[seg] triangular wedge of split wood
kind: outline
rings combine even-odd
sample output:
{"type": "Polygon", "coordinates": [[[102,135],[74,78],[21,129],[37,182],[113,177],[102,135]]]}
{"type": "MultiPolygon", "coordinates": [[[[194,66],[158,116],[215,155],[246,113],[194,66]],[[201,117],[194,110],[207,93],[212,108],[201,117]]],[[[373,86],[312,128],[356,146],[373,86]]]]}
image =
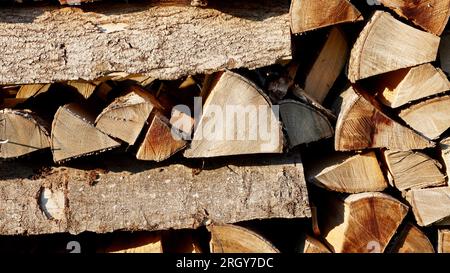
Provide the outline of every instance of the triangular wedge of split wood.
{"type": "Polygon", "coordinates": [[[355,193],[372,191],[383,191],[388,185],[379,165],[375,152],[371,151],[361,154],[354,155],[345,153],[335,153],[312,163],[311,167],[305,169],[307,179],[316,185],[332,191],[351,193],[355,193]]]}
{"type": "Polygon", "coordinates": [[[435,146],[432,142],[410,129],[402,125],[390,118],[382,112],[376,102],[356,92],[354,87],[350,87],[340,95],[335,104],[337,113],[339,113],[336,127],[335,138],[335,148],[337,151],[360,150],[370,148],[386,148],[404,151],[415,149],[422,149],[435,146]]]}
{"type": "Polygon", "coordinates": [[[204,85],[202,93],[206,100],[203,105],[203,113],[196,127],[190,148],[185,151],[184,155],[189,158],[210,157],[244,154],[269,153],[281,153],[283,149],[283,136],[279,120],[267,97],[256,85],[240,75],[230,71],[226,71],[212,75],[208,85],[204,85]]]}
{"type": "Polygon", "coordinates": [[[302,253],[331,253],[331,251],[321,242],[315,238],[312,237],[308,235],[305,235],[304,238],[302,249],[299,251],[302,253]]]}
{"type": "Polygon", "coordinates": [[[417,189],[413,189],[407,192],[406,197],[412,208],[414,213],[415,218],[417,222],[420,226],[427,226],[450,216],[450,187],[436,187],[438,188],[417,189]]]}
{"type": "Polygon", "coordinates": [[[438,232],[438,253],[450,253],[450,230],[448,229],[439,229],[438,232]]]}
{"type": "Polygon", "coordinates": [[[410,102],[441,93],[450,90],[450,83],[446,76],[441,69],[437,68],[430,64],[425,64],[415,67],[402,69],[381,75],[377,79],[380,83],[379,89],[382,89],[377,95],[381,102],[386,105],[395,108],[402,106],[410,102]]]}
{"type": "Polygon", "coordinates": [[[397,239],[394,243],[394,247],[393,248],[392,253],[435,253],[434,248],[428,237],[417,227],[415,225],[408,223],[402,231],[397,239]]]}
{"type": "Polygon", "coordinates": [[[310,143],[321,139],[333,137],[334,130],[326,116],[320,111],[314,107],[305,103],[293,100],[284,100],[279,102],[279,106],[280,114],[283,125],[287,132],[290,148],[302,144],[310,143]]]}
{"type": "Polygon", "coordinates": [[[47,92],[49,89],[51,84],[29,84],[25,85],[21,85],[16,96],[17,99],[26,99],[37,96],[39,94],[47,92]]]}
{"type": "Polygon", "coordinates": [[[446,177],[440,170],[440,164],[424,153],[411,151],[397,151],[385,150],[383,153],[386,164],[388,166],[388,170],[394,186],[401,191],[408,190],[412,188],[421,188],[433,186],[441,186],[446,184],[446,177]]]}
{"type": "Polygon", "coordinates": [[[292,33],[296,34],[341,23],[352,22],[358,21],[363,19],[361,13],[347,0],[293,0],[291,3],[290,13],[291,19],[291,27],[292,33]]]}
{"type": "Polygon", "coordinates": [[[50,148],[49,125],[47,124],[32,112],[28,110],[20,110],[4,109],[0,111],[0,158],[15,158],[41,149],[50,148]]]}
{"type": "Polygon", "coordinates": [[[120,146],[120,143],[94,127],[94,122],[95,116],[78,104],[72,103],[60,107],[56,113],[52,124],[51,143],[54,161],[59,162],[77,157],[103,151],[120,146]]]}
{"type": "Polygon", "coordinates": [[[450,127],[450,96],[446,96],[442,97],[436,97],[410,106],[400,112],[399,116],[411,127],[429,139],[436,139],[450,127]]]}
{"type": "Polygon", "coordinates": [[[121,139],[131,145],[133,145],[137,139],[153,109],[156,108],[162,108],[155,97],[138,86],[133,85],[127,89],[124,95],[118,97],[103,110],[97,117],[95,123],[96,128],[113,137],[121,139]]]}
{"type": "Polygon", "coordinates": [[[396,19],[387,12],[380,11],[376,11],[370,20],[360,34],[351,51],[348,69],[348,77],[351,82],[392,71],[434,61],[436,58],[440,41],[439,37],[429,33],[414,28],[396,19]]]}
{"type": "Polygon", "coordinates": [[[421,28],[436,35],[441,35],[448,21],[450,13],[450,0],[428,0],[416,1],[394,0],[376,0],[381,4],[391,9],[401,16],[408,19],[421,28]]]}
{"type": "Polygon", "coordinates": [[[278,253],[279,251],[269,242],[261,236],[250,230],[239,226],[231,225],[211,225],[207,227],[211,234],[210,247],[211,253],[278,253]]]}
{"type": "Polygon", "coordinates": [[[408,207],[390,196],[382,193],[360,193],[349,196],[342,200],[333,197],[328,204],[326,212],[321,219],[321,230],[325,240],[330,246],[334,252],[341,253],[360,253],[375,252],[379,253],[383,252],[390,240],[397,230],[407,213],[408,207]]]}

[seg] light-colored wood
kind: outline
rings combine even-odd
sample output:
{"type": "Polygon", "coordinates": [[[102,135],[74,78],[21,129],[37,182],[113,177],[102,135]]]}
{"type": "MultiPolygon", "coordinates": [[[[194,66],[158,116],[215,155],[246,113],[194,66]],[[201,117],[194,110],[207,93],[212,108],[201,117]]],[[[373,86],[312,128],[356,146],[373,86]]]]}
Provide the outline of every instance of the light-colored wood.
{"type": "Polygon", "coordinates": [[[328,210],[321,217],[321,230],[325,240],[334,252],[341,253],[352,253],[383,252],[386,246],[398,228],[408,211],[408,207],[392,197],[386,194],[380,193],[361,193],[348,196],[345,200],[338,199],[331,199],[327,207],[328,210]]]}
{"type": "Polygon", "coordinates": [[[438,253],[450,253],[450,230],[446,229],[439,229],[438,232],[438,253]]]}
{"type": "Polygon", "coordinates": [[[92,82],[88,82],[79,80],[80,81],[69,81],[68,80],[67,85],[72,87],[76,89],[78,93],[79,93],[86,99],[88,99],[94,92],[97,86],[97,85],[92,82]]]}
{"type": "Polygon", "coordinates": [[[361,154],[354,155],[345,153],[338,153],[332,154],[313,162],[310,168],[306,168],[306,176],[307,180],[319,186],[332,191],[352,193],[383,191],[388,185],[379,165],[375,152],[371,151],[361,154]]]}
{"type": "Polygon", "coordinates": [[[126,5],[122,3],[98,3],[87,10],[76,7],[61,7],[53,5],[27,5],[21,8],[7,7],[0,9],[0,18],[15,18],[0,22],[0,44],[9,45],[3,47],[0,62],[0,84],[12,83],[17,84],[62,82],[70,80],[80,80],[93,81],[113,71],[123,71],[133,75],[138,73],[164,80],[175,80],[187,75],[194,75],[214,72],[225,69],[244,68],[252,69],[269,65],[292,58],[289,10],[289,0],[274,1],[268,0],[238,2],[216,1],[214,8],[200,8],[183,5],[170,5],[170,0],[161,5],[157,5],[153,2],[130,3],[126,5]],[[16,56],[21,56],[19,62],[16,56]]]}
{"type": "Polygon", "coordinates": [[[16,96],[17,99],[27,99],[31,97],[34,97],[42,93],[43,93],[47,92],[50,86],[50,84],[30,84],[28,85],[21,85],[21,86],[16,96]]]}
{"type": "MultiPolygon", "coordinates": [[[[322,103],[342,70],[348,58],[349,50],[345,35],[338,27],[333,27],[330,31],[327,39],[312,67],[307,74],[304,87],[304,91],[318,102],[322,103]]],[[[302,2],[307,2],[311,3],[317,1],[306,1],[302,0],[302,2]]]]}
{"type": "Polygon", "coordinates": [[[201,245],[200,246],[200,241],[199,236],[194,236],[194,230],[189,229],[180,230],[172,231],[173,230],[165,231],[162,235],[162,245],[164,253],[202,253],[204,252],[201,245]]]}
{"type": "Polygon", "coordinates": [[[429,239],[419,228],[412,224],[408,223],[402,231],[399,237],[395,242],[394,247],[392,251],[394,253],[435,253],[434,248],[429,239]]]}
{"type": "Polygon", "coordinates": [[[279,102],[279,106],[280,114],[283,125],[287,132],[290,147],[294,147],[301,144],[305,144],[317,141],[321,139],[329,138],[333,136],[334,130],[326,116],[312,106],[305,103],[293,100],[284,100],[279,102]]]}
{"type": "Polygon", "coordinates": [[[386,105],[395,108],[402,106],[410,102],[414,101],[450,90],[450,83],[445,74],[439,69],[430,64],[424,64],[416,67],[403,69],[381,75],[378,80],[381,86],[382,91],[377,94],[381,102],[386,105]]]}
{"type": "Polygon", "coordinates": [[[56,113],[53,121],[51,133],[51,146],[53,154],[53,158],[55,162],[60,162],[82,156],[100,152],[120,146],[121,144],[96,128],[94,125],[95,116],[78,104],[72,103],[59,107],[56,113]]]}
{"type": "Polygon", "coordinates": [[[360,34],[351,51],[348,69],[348,78],[353,82],[376,75],[400,69],[414,66],[434,61],[437,55],[440,39],[439,37],[434,35],[414,28],[401,22],[386,12],[380,11],[376,11],[360,34]]]}
{"type": "Polygon", "coordinates": [[[443,219],[450,216],[450,187],[436,187],[438,188],[417,189],[413,189],[407,192],[406,197],[412,208],[414,213],[415,218],[417,222],[420,226],[427,226],[443,219]]]}
{"type": "Polygon", "coordinates": [[[49,126],[46,122],[42,120],[29,110],[19,110],[5,109],[0,111],[0,158],[15,158],[32,152],[50,147],[49,130],[49,126]]]}
{"type": "Polygon", "coordinates": [[[349,87],[346,91],[341,94],[335,103],[336,112],[339,113],[336,126],[335,141],[335,149],[339,151],[358,150],[370,148],[388,148],[394,150],[408,151],[414,149],[421,149],[435,146],[432,142],[410,129],[400,124],[392,119],[382,112],[376,102],[356,92],[353,87],[349,87]]]}
{"type": "Polygon", "coordinates": [[[291,3],[290,16],[291,14],[291,25],[292,33],[296,34],[336,24],[359,21],[363,19],[361,13],[347,0],[317,0],[313,1],[303,0],[293,0],[291,3]]]}
{"type": "Polygon", "coordinates": [[[331,253],[331,252],[323,243],[316,239],[308,235],[305,235],[304,244],[303,248],[302,253],[331,253]]]}
{"type": "Polygon", "coordinates": [[[154,108],[161,108],[160,104],[153,95],[139,87],[133,85],[128,88],[123,95],[119,96],[104,109],[97,117],[95,121],[96,128],[105,133],[111,136],[122,140],[131,145],[134,144],[142,130],[150,114],[154,108]]]}
{"type": "Polygon", "coordinates": [[[448,31],[441,37],[441,41],[439,51],[440,57],[441,67],[449,76],[450,74],[450,31],[448,31]]]}
{"type": "Polygon", "coordinates": [[[136,158],[140,160],[148,160],[160,162],[167,159],[174,154],[182,149],[186,146],[186,141],[182,137],[178,130],[172,128],[168,119],[159,113],[155,113],[143,141],[140,145],[136,155],[136,158]]]}
{"type": "Polygon", "coordinates": [[[399,115],[408,125],[429,139],[436,139],[450,127],[450,96],[446,96],[442,97],[436,97],[413,105],[401,111],[399,115]]]}
{"type": "Polygon", "coordinates": [[[104,245],[97,249],[97,253],[163,253],[161,234],[158,232],[142,232],[144,233],[139,233],[123,234],[119,233],[115,234],[111,234],[112,238],[106,242],[101,243],[104,245]]]}
{"type": "Polygon", "coordinates": [[[442,139],[439,144],[439,148],[441,152],[441,156],[443,160],[443,162],[446,168],[446,171],[449,172],[450,170],[450,137],[445,137],[447,138],[442,139]]]}
{"type": "Polygon", "coordinates": [[[440,36],[442,33],[448,21],[450,13],[450,0],[428,0],[416,1],[394,0],[376,0],[381,4],[391,9],[401,16],[408,19],[418,26],[434,34],[440,36]]]}
{"type": "Polygon", "coordinates": [[[210,248],[211,253],[277,253],[279,252],[272,244],[262,237],[254,232],[242,227],[233,225],[214,225],[206,226],[211,233],[210,248]]]}
{"type": "Polygon", "coordinates": [[[226,71],[212,76],[214,80],[212,86],[204,86],[203,94],[209,94],[203,105],[203,113],[196,127],[190,147],[185,151],[184,156],[192,158],[249,154],[266,153],[281,153],[283,149],[283,135],[279,121],[269,100],[259,88],[247,79],[231,71],[226,71]]]}
{"type": "Polygon", "coordinates": [[[412,188],[423,188],[433,186],[442,186],[446,184],[446,177],[440,170],[440,164],[435,160],[434,160],[424,153],[412,151],[395,151],[387,150],[383,152],[385,161],[392,178],[393,185],[401,191],[408,190],[412,188]]]}

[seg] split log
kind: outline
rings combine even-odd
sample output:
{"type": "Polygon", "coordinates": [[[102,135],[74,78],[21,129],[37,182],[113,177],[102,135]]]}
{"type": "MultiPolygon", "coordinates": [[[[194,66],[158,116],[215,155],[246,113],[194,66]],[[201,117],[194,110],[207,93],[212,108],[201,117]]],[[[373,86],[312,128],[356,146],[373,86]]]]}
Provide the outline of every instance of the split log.
{"type": "Polygon", "coordinates": [[[327,207],[327,212],[321,219],[321,230],[325,240],[330,246],[333,251],[339,253],[354,253],[383,252],[385,248],[401,223],[408,211],[408,207],[390,196],[382,193],[360,193],[351,195],[344,199],[331,199],[327,207]]]}
{"type": "Polygon", "coordinates": [[[163,253],[161,234],[158,232],[141,232],[137,233],[132,233],[128,234],[124,233],[115,233],[111,234],[112,238],[108,238],[105,242],[98,242],[101,246],[97,248],[97,253],[163,253]]]}
{"type": "Polygon", "coordinates": [[[426,137],[430,139],[436,139],[450,127],[450,96],[444,96],[431,99],[411,106],[401,111],[399,115],[406,123],[426,137]]]}
{"type": "Polygon", "coordinates": [[[440,57],[441,67],[449,76],[450,74],[450,31],[448,31],[442,36],[439,51],[440,57]]]}
{"type": "Polygon", "coordinates": [[[450,230],[446,229],[439,229],[438,232],[438,253],[450,253],[450,230]]]}
{"type": "Polygon", "coordinates": [[[29,110],[19,110],[5,109],[0,111],[0,158],[15,158],[32,152],[50,147],[49,129],[49,125],[29,110]]]}
{"type": "Polygon", "coordinates": [[[344,153],[336,153],[325,157],[312,163],[310,168],[306,168],[306,179],[316,185],[332,191],[351,193],[356,193],[374,191],[382,191],[388,186],[378,162],[375,152],[372,151],[361,154],[351,155],[344,153]]]}
{"type": "Polygon", "coordinates": [[[435,253],[434,248],[429,239],[419,228],[412,224],[408,223],[402,231],[398,239],[396,240],[395,245],[392,251],[394,253],[435,253]]]}
{"type": "MultiPolygon", "coordinates": [[[[0,235],[25,234],[44,234],[60,232],[68,232],[76,234],[86,231],[106,233],[116,230],[130,231],[194,228],[201,226],[210,221],[217,224],[238,222],[255,219],[311,217],[300,155],[296,154],[291,156],[285,155],[244,158],[235,158],[232,164],[224,159],[210,160],[205,163],[205,168],[199,172],[180,164],[161,165],[129,160],[120,156],[116,157],[110,156],[99,162],[99,166],[109,166],[103,171],[76,169],[69,167],[54,167],[48,172],[37,177],[33,170],[38,167],[18,162],[3,162],[0,174],[3,179],[0,184],[0,235]],[[48,184],[57,185],[51,188],[53,192],[60,191],[64,194],[64,218],[57,220],[48,219],[42,212],[41,205],[36,199],[42,188],[49,188],[48,184]]],[[[96,168],[96,162],[91,162],[87,168],[96,168]]]]}
{"type": "Polygon", "coordinates": [[[68,80],[67,85],[72,87],[76,89],[78,93],[84,97],[86,99],[88,99],[94,92],[97,86],[97,85],[92,82],[83,81],[77,80],[79,81],[69,81],[68,80]]]}
{"type": "Polygon", "coordinates": [[[400,69],[414,66],[434,61],[437,55],[440,38],[432,34],[416,29],[401,22],[396,19],[387,12],[380,11],[376,11],[359,36],[351,51],[348,72],[348,78],[353,82],[376,75],[400,69]]]}
{"type": "Polygon", "coordinates": [[[305,236],[302,249],[301,248],[301,253],[331,253],[331,252],[323,243],[316,239],[308,235],[305,235],[305,236]]]}
{"type": "Polygon", "coordinates": [[[283,125],[287,132],[290,147],[292,148],[301,144],[305,144],[317,141],[321,139],[329,138],[333,136],[334,131],[332,126],[327,118],[324,114],[308,104],[293,100],[284,100],[279,102],[279,106],[280,114],[283,125]]]}
{"type": "MultiPolygon", "coordinates": [[[[307,74],[304,87],[304,91],[311,97],[315,99],[317,102],[322,103],[342,70],[348,58],[349,50],[345,35],[339,28],[335,27],[330,30],[330,31],[327,39],[316,60],[307,74]]],[[[302,2],[311,3],[321,2],[319,1],[306,1],[302,0],[302,2]]]]}
{"type": "Polygon", "coordinates": [[[450,216],[450,187],[436,187],[438,188],[416,189],[412,189],[411,191],[407,192],[406,197],[412,208],[414,213],[415,218],[417,222],[420,226],[427,226],[443,219],[450,216]]]}
{"type": "Polygon", "coordinates": [[[412,188],[423,188],[433,186],[442,186],[446,184],[446,177],[440,170],[441,167],[439,163],[425,154],[420,152],[408,151],[401,152],[397,151],[386,150],[383,153],[386,164],[388,166],[389,172],[392,178],[392,184],[401,191],[408,190],[412,188]]]}
{"type": "Polygon", "coordinates": [[[376,79],[380,84],[379,88],[382,90],[377,94],[381,102],[389,107],[396,108],[404,105],[410,102],[441,93],[450,90],[450,83],[445,74],[438,68],[436,68],[430,64],[426,64],[415,67],[403,69],[381,75],[376,79]]]}
{"type": "Polygon", "coordinates": [[[440,141],[439,146],[441,152],[441,156],[443,160],[443,162],[446,168],[446,171],[449,172],[450,170],[450,137],[446,137],[440,141]]]}
{"type": "Polygon", "coordinates": [[[151,123],[148,129],[143,141],[140,145],[136,155],[136,158],[140,160],[150,160],[159,162],[167,159],[185,147],[187,143],[177,129],[171,127],[169,120],[160,113],[155,113],[151,119],[151,123]]]}
{"type": "Polygon", "coordinates": [[[342,93],[335,103],[337,113],[339,113],[336,127],[335,138],[335,149],[339,151],[358,150],[370,148],[386,148],[394,150],[406,151],[416,149],[421,149],[435,146],[432,142],[408,128],[401,125],[383,113],[375,101],[355,91],[354,87],[349,87],[346,91],[342,93]]]}
{"type": "Polygon", "coordinates": [[[140,73],[162,80],[178,79],[183,76],[209,73],[227,68],[239,68],[244,67],[252,69],[273,64],[279,61],[291,58],[291,42],[289,16],[289,0],[275,1],[264,0],[243,2],[235,1],[218,1],[208,9],[204,9],[181,5],[155,5],[151,3],[124,4],[99,3],[86,11],[72,7],[63,8],[47,5],[16,8],[1,8],[0,18],[14,18],[0,23],[0,44],[5,44],[0,61],[0,84],[13,83],[17,84],[42,83],[83,79],[90,81],[106,75],[111,71],[124,71],[130,74],[140,73]]]}
{"type": "Polygon", "coordinates": [[[361,13],[347,0],[318,0],[314,1],[298,0],[293,0],[291,4],[290,14],[291,16],[291,25],[292,33],[296,34],[341,23],[352,22],[358,21],[363,19],[361,13]]]}
{"type": "Polygon", "coordinates": [[[268,241],[251,230],[239,226],[231,225],[215,225],[213,224],[207,227],[211,234],[210,247],[211,253],[278,253],[279,251],[268,241]]]}
{"type": "Polygon", "coordinates": [[[118,97],[103,110],[97,117],[95,121],[96,128],[108,135],[122,140],[131,145],[135,143],[146,122],[154,108],[161,109],[159,102],[148,92],[136,85],[130,87],[126,90],[124,95],[118,97]]]}
{"type": "Polygon", "coordinates": [[[60,162],[78,157],[100,152],[120,146],[121,144],[96,128],[94,127],[95,116],[80,105],[72,103],[60,107],[56,113],[53,121],[51,133],[51,146],[53,154],[53,158],[55,162],[60,162]]]}
{"type": "Polygon", "coordinates": [[[44,93],[48,91],[50,87],[50,84],[30,84],[28,85],[21,85],[21,86],[16,95],[17,100],[18,99],[26,99],[37,96],[38,95],[44,93]]]}
{"type": "Polygon", "coordinates": [[[208,94],[203,106],[203,112],[197,124],[190,147],[185,151],[184,156],[191,158],[224,156],[261,153],[282,153],[283,147],[283,135],[279,121],[269,100],[259,88],[244,77],[230,71],[225,71],[212,76],[211,85],[206,85],[202,91],[204,95],[208,94]]]}
{"type": "Polygon", "coordinates": [[[427,31],[439,36],[441,35],[448,21],[450,13],[450,0],[430,0],[413,2],[401,0],[377,0],[378,2],[394,11],[399,15],[410,20],[416,25],[427,31]]]}

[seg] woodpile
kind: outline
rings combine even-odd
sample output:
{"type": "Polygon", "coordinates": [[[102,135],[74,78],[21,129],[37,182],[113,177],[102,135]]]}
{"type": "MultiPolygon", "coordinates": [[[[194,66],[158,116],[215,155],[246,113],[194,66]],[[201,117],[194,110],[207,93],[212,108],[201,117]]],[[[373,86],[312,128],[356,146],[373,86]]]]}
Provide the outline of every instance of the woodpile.
{"type": "Polygon", "coordinates": [[[405,1],[379,0],[377,6],[365,1],[334,0],[220,1],[163,0],[122,3],[108,1],[66,0],[39,2],[13,0],[0,9],[0,42],[3,46],[0,71],[0,251],[49,252],[80,251],[110,253],[275,253],[291,251],[305,253],[373,253],[450,252],[450,189],[448,182],[450,163],[450,30],[448,26],[450,0],[405,1]]]}

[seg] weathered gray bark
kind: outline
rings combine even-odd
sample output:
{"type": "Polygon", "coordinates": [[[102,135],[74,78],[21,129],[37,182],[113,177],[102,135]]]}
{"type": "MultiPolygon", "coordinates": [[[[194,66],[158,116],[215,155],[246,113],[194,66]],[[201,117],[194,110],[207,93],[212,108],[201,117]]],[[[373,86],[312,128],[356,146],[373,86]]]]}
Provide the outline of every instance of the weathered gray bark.
{"type": "Polygon", "coordinates": [[[40,234],[62,232],[79,233],[85,231],[104,233],[116,230],[149,230],[193,228],[203,225],[209,220],[215,223],[232,223],[245,220],[269,218],[293,218],[310,217],[310,210],[300,155],[293,155],[248,157],[228,165],[225,161],[211,163],[211,161],[205,162],[205,169],[197,174],[189,167],[179,164],[162,165],[139,162],[132,160],[118,160],[114,157],[107,161],[98,160],[108,166],[107,170],[61,167],[56,167],[42,174],[32,174],[36,167],[29,163],[3,162],[0,169],[0,200],[0,235],[21,234],[40,234]],[[42,209],[46,206],[39,197],[44,191],[63,196],[62,213],[58,213],[58,219],[49,219],[42,209]]]}
{"type": "Polygon", "coordinates": [[[50,6],[38,7],[6,8],[0,9],[0,84],[8,84],[43,83],[78,79],[93,80],[112,71],[123,71],[131,73],[143,73],[155,78],[166,79],[175,79],[185,75],[210,72],[228,68],[248,67],[253,68],[270,65],[282,59],[289,59],[291,55],[291,46],[289,24],[289,0],[255,1],[220,1],[209,8],[200,8],[180,5],[158,4],[151,1],[133,5],[104,3],[82,6],[82,8],[50,6]]]}

